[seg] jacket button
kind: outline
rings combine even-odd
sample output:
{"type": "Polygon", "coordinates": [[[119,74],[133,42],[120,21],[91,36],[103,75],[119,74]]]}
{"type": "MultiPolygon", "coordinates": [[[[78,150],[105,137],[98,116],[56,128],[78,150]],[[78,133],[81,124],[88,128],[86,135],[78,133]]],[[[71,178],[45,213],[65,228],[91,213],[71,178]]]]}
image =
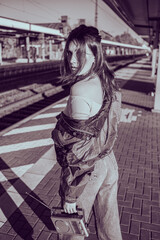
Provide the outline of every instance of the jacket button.
{"type": "Polygon", "coordinates": [[[76,132],[73,132],[73,136],[76,136],[76,132]]]}

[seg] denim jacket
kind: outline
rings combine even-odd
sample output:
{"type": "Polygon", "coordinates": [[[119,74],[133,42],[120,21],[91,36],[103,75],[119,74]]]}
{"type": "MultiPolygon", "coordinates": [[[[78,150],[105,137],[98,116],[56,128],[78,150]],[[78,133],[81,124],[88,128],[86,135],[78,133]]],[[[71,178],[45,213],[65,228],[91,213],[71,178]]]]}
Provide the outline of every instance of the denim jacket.
{"type": "Polygon", "coordinates": [[[120,120],[121,108],[121,92],[115,92],[111,100],[108,100],[106,96],[104,98],[102,106],[98,113],[92,117],[86,120],[76,120],[71,118],[67,116],[62,112],[57,118],[58,120],[55,128],[52,132],[52,137],[54,141],[55,145],[55,149],[58,162],[62,168],[61,175],[60,188],[59,193],[63,200],[70,203],[75,202],[82,192],[85,186],[89,180],[91,173],[94,169],[95,162],[102,158],[106,156],[112,151],[117,135],[117,130],[118,124],[120,120]]]}

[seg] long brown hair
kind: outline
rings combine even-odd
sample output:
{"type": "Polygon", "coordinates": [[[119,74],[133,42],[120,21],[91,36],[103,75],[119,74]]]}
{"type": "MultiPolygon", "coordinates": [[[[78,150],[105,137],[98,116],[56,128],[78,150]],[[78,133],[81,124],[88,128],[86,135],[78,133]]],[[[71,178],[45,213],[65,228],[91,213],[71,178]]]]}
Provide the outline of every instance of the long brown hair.
{"type": "Polygon", "coordinates": [[[114,90],[117,89],[116,85],[114,81],[114,76],[113,72],[109,69],[108,65],[105,59],[101,43],[101,37],[99,33],[98,29],[92,26],[80,25],[80,26],[72,30],[69,35],[67,39],[63,55],[62,81],[64,84],[68,84],[72,85],[76,82],[84,79],[95,74],[99,76],[102,86],[104,92],[110,97],[112,96],[114,90]],[[84,75],[77,75],[77,74],[83,67],[85,63],[86,44],[89,47],[93,54],[95,58],[95,61],[93,65],[88,73],[84,75]],[[69,50],[69,46],[71,42],[75,42],[78,47],[77,53],[77,57],[79,64],[77,71],[73,72],[71,70],[70,61],[69,50]]]}

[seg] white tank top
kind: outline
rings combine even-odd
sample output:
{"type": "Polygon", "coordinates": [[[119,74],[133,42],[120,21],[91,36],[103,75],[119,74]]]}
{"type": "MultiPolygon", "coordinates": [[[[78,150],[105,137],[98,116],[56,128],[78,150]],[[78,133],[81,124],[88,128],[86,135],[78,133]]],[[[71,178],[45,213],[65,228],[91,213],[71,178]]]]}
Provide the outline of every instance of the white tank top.
{"type": "Polygon", "coordinates": [[[80,96],[70,96],[68,100],[66,108],[64,110],[64,114],[65,114],[70,117],[74,119],[80,119],[78,120],[88,119],[90,117],[94,116],[100,110],[101,106],[102,105],[89,98],[80,96]]]}

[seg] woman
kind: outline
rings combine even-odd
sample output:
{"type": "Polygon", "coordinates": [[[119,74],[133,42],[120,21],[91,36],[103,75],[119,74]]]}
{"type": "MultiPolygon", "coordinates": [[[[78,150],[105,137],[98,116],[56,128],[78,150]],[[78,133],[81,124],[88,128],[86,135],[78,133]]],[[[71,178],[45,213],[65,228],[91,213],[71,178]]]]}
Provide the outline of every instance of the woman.
{"type": "MultiPolygon", "coordinates": [[[[64,54],[64,71],[63,76],[64,84],[70,84],[70,95],[66,107],[62,113],[57,117],[58,121],[52,135],[55,145],[57,160],[62,168],[61,175],[60,188],[59,192],[63,202],[64,211],[69,214],[76,212],[76,207],[84,208],[85,218],[87,222],[93,205],[95,214],[98,238],[100,240],[122,240],[121,235],[117,202],[117,191],[118,169],[115,157],[113,151],[113,147],[117,134],[117,127],[120,117],[120,94],[114,82],[113,76],[111,72],[108,68],[103,53],[101,43],[101,38],[97,29],[89,26],[81,25],[71,31],[65,45],[64,54]]],[[[85,239],[81,236],[74,236],[64,235],[61,239],[85,239]]]]}

